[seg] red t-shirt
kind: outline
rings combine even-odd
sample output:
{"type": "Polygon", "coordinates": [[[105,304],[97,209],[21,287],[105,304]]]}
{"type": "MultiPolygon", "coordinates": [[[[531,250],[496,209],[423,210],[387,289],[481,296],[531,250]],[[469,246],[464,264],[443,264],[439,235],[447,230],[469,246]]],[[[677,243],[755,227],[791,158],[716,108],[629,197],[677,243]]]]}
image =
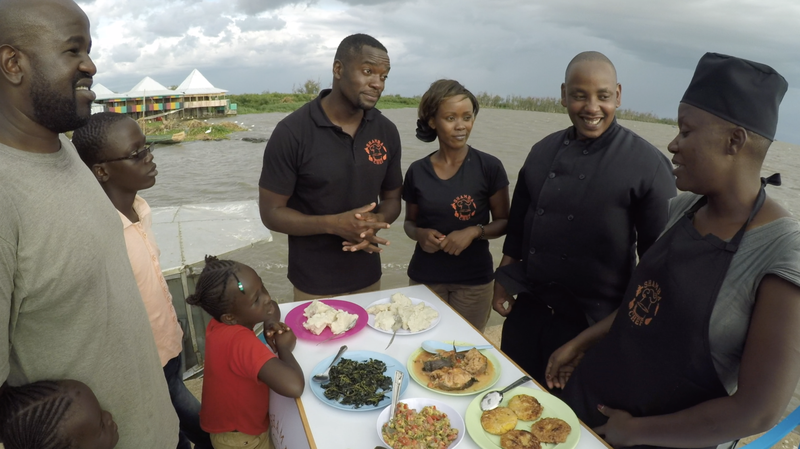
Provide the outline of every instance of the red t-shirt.
{"type": "Polygon", "coordinates": [[[206,331],[204,376],[200,417],[201,428],[210,433],[221,433],[235,430],[250,435],[260,435],[269,429],[269,387],[258,379],[258,372],[266,362],[277,356],[249,329],[240,325],[226,325],[213,318],[206,331]]]}

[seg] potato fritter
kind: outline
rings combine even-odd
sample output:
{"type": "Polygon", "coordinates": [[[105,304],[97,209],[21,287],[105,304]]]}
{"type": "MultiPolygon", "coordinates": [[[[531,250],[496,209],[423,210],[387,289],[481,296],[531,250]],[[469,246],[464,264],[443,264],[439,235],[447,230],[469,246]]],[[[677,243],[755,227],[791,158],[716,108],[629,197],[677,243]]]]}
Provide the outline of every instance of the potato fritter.
{"type": "Polygon", "coordinates": [[[492,410],[484,411],[481,416],[481,425],[487,432],[496,435],[502,435],[515,428],[518,419],[515,413],[510,409],[506,407],[499,407],[492,410]]]}
{"type": "Polygon", "coordinates": [[[500,444],[503,449],[541,449],[541,445],[538,439],[530,432],[523,430],[512,430],[501,436],[500,444]]]}
{"type": "Polygon", "coordinates": [[[512,409],[520,420],[527,421],[533,421],[541,417],[543,411],[543,407],[535,397],[527,395],[521,394],[513,397],[509,402],[508,407],[512,409]]]}
{"type": "Polygon", "coordinates": [[[571,427],[563,420],[556,418],[544,418],[532,424],[531,433],[535,435],[542,443],[564,443],[571,431],[571,427]]]}

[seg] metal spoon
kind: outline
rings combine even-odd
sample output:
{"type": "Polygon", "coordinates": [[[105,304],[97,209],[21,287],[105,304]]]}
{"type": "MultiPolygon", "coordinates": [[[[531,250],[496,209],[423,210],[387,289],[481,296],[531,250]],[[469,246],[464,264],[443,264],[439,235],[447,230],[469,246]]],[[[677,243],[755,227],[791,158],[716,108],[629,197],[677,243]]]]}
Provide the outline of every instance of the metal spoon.
{"type": "Polygon", "coordinates": [[[341,356],[348,348],[346,345],[343,345],[338,352],[331,363],[325,371],[321,373],[316,374],[312,376],[312,380],[322,383],[322,382],[326,382],[330,380],[329,372],[333,365],[335,365],[341,356]]]}
{"type": "Polygon", "coordinates": [[[495,348],[492,344],[480,345],[453,346],[453,344],[432,340],[426,340],[421,345],[422,349],[430,353],[436,354],[439,350],[446,351],[450,351],[454,349],[458,352],[466,351],[472,348],[479,350],[495,348]]]}
{"type": "Polygon", "coordinates": [[[486,411],[497,408],[502,401],[504,393],[532,379],[528,376],[524,376],[502,390],[498,391],[492,391],[485,394],[481,400],[480,405],[481,410],[486,411]]]}
{"type": "Polygon", "coordinates": [[[393,387],[392,392],[392,398],[391,407],[389,415],[389,422],[394,418],[396,411],[397,403],[399,399],[404,373],[400,370],[395,371],[393,387]]]}

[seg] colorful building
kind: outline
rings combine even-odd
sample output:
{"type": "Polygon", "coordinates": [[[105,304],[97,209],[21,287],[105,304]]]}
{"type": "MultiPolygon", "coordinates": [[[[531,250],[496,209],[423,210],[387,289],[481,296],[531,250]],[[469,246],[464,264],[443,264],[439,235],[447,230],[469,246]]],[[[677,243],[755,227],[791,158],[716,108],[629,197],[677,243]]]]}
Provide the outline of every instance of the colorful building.
{"type": "Polygon", "coordinates": [[[135,119],[168,116],[172,118],[194,118],[217,117],[236,114],[236,104],[230,104],[230,100],[226,98],[226,90],[215,87],[195,68],[184,81],[173,90],[165,87],[148,76],[143,79],[129,91],[124,93],[114,93],[100,84],[96,84],[92,88],[96,95],[95,104],[92,109],[93,113],[105,111],[123,113],[135,119]]]}

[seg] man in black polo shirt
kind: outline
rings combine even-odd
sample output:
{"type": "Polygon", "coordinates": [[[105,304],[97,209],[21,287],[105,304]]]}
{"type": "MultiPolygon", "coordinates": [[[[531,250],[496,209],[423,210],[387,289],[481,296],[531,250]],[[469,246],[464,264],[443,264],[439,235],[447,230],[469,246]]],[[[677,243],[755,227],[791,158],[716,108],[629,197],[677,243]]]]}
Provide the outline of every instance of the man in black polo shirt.
{"type": "Polygon", "coordinates": [[[261,176],[259,205],[262,221],[270,230],[289,234],[289,279],[294,286],[294,300],[300,300],[380,289],[381,268],[378,245],[389,243],[376,235],[377,231],[388,227],[399,215],[402,178],[400,165],[401,151],[399,134],[395,126],[374,107],[383,91],[390,66],[388,54],[384,46],[373,37],[356,33],[344,39],[337,50],[333,67],[332,89],[322,91],[318,98],[295,111],[278,124],[266,146],[261,176]]]}
{"type": "Polygon", "coordinates": [[[519,174],[512,201],[503,258],[497,271],[493,308],[505,317],[501,349],[541,384],[545,386],[545,367],[551,353],[586,328],[618,308],[636,261],[636,252],[643,254],[662,232],[668,216],[668,201],[676,192],[671,163],[658,149],[616,122],[615,111],[620,106],[621,90],[613,64],[602,53],[586,52],[577,55],[568,65],[561,89],[562,105],[566,107],[573,126],[548,136],[533,146],[519,174]]]}

